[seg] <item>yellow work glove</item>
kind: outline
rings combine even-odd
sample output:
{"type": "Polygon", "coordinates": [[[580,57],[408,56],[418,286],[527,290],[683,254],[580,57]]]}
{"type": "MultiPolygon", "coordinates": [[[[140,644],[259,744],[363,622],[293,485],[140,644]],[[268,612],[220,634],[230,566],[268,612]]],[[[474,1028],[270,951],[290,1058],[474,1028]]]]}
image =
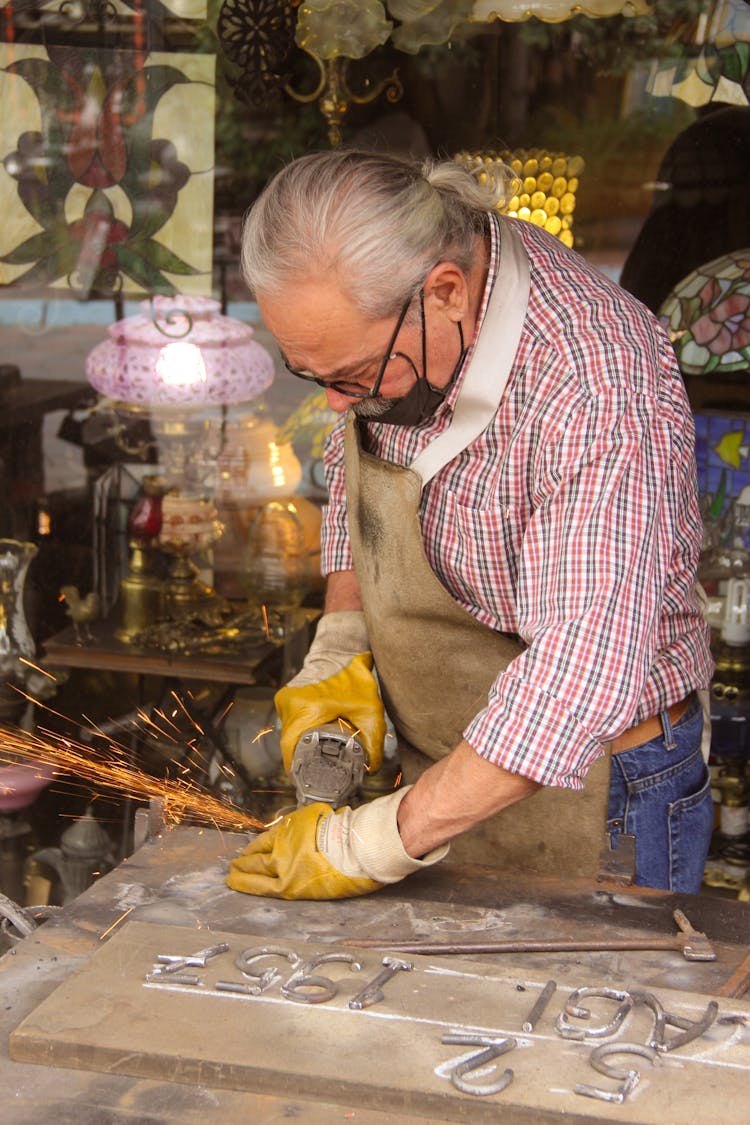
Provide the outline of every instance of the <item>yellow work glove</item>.
{"type": "Polygon", "coordinates": [[[353,810],[349,806],[333,811],[329,805],[319,802],[294,811],[258,837],[231,863],[227,883],[230,888],[246,893],[286,899],[339,899],[367,894],[444,858],[449,849],[448,844],[435,849],[420,860],[413,859],[405,851],[398,831],[397,814],[400,803],[410,787],[405,787],[353,810]]]}
{"type": "Polygon", "coordinates": [[[373,658],[368,646],[367,630],[362,611],[337,611],[324,614],[318,625],[315,638],[300,672],[275,694],[274,700],[281,723],[281,749],[285,769],[290,771],[295,748],[301,736],[312,729],[342,718],[349,723],[366,750],[369,770],[374,773],[381,766],[386,728],[384,709],[377,682],[372,670],[373,658]]]}

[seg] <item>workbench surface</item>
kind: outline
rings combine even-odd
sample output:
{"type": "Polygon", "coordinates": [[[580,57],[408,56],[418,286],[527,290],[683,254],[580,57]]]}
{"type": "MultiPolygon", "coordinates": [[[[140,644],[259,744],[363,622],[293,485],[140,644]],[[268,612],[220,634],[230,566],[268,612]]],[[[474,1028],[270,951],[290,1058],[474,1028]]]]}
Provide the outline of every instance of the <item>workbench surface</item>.
{"type": "MultiPolygon", "coordinates": [[[[641,1070],[645,1081],[621,1106],[571,1094],[582,1074],[566,1074],[567,1061],[585,1048],[555,1035],[554,1019],[572,988],[589,985],[654,991],[671,1011],[677,1002],[696,1019],[747,953],[750,940],[750,907],[730,900],[506,875],[494,869],[442,864],[374,895],[336,903],[285,902],[242,895],[225,888],[228,861],[245,845],[246,837],[195,828],[178,828],[152,840],[0,958],[0,1087],[4,1093],[2,1119],[8,1125],[35,1125],[45,1120],[91,1125],[114,1122],[263,1123],[292,1117],[313,1124],[352,1120],[364,1125],[441,1121],[582,1122],[668,1120],[673,1125],[716,1120],[717,1100],[738,1081],[750,1089],[750,1029],[740,1024],[717,1026],[694,1058],[666,1055],[664,1074],[681,1071],[682,1106],[664,1078],[663,1113],[644,1118],[644,1108],[658,1098],[659,1084],[648,1060],[628,1057],[625,1066],[641,1070]],[[327,1084],[319,1077],[307,1087],[291,1079],[301,1051],[314,1052],[325,1039],[325,1026],[342,1028],[365,1013],[332,1011],[327,1004],[308,1006],[270,997],[261,1003],[239,999],[231,1018],[246,1004],[249,1057],[258,1038],[272,1039],[275,1019],[294,1018],[294,1038],[289,1044],[290,1082],[238,1089],[214,1079],[217,1072],[207,1069],[205,1082],[186,1072],[179,1082],[136,1067],[135,1075],[108,1073],[106,1061],[90,1069],[12,1061],[8,1041],[21,1025],[35,1027],[30,1015],[78,972],[82,997],[108,942],[128,948],[128,925],[135,936],[173,926],[195,931],[195,950],[211,944],[213,935],[253,935],[251,940],[327,950],[358,939],[382,938],[382,950],[368,950],[368,970],[398,940],[615,939],[674,935],[673,910],[681,907],[695,928],[706,933],[717,955],[716,961],[688,961],[677,951],[523,953],[442,957],[416,961],[445,978],[443,1010],[414,987],[398,1018],[422,1023],[488,1026],[485,1022],[449,1008],[460,978],[510,992],[517,1012],[498,1014],[495,1025],[519,1034],[518,1077],[506,1091],[490,1098],[458,1096],[447,1080],[437,1087],[451,1092],[443,1107],[439,1093],[420,1098],[418,1079],[407,1097],[387,1092],[389,1070],[398,1071],[392,1052],[402,1049],[382,1018],[382,1051],[371,1019],[361,1041],[360,1057],[347,1064],[347,1082],[327,1084]],[[550,1099],[531,1108],[523,1102],[523,1063],[545,1049],[552,1060],[550,1099]],[[522,1037],[519,1014],[529,1008],[546,980],[557,979],[560,987],[539,1028],[540,1038],[522,1037]],[[363,1097],[357,1097],[353,1065],[364,1067],[363,1097]],[[372,1096],[379,1083],[385,1092],[381,1104],[372,1096]],[[701,1091],[690,1089],[700,1070],[701,1091]]],[[[153,1000],[153,1029],[141,1032],[145,1047],[164,1021],[169,999],[164,993],[153,1000]]],[[[720,1001],[720,1015],[750,1016],[748,999],[720,1001]]],[[[589,1068],[584,1081],[614,1090],[616,1084],[589,1068]]],[[[434,1065],[463,1049],[441,1047],[438,1035],[434,1065]]],[[[218,1011],[204,991],[202,1012],[218,1011]]],[[[381,1017],[389,1011],[385,1003],[369,1010],[381,1017]]],[[[735,1106],[740,1121],[748,1099],[735,1106]]],[[[354,1047],[341,1041],[342,1059],[354,1047]]],[[[415,1037],[415,1068],[421,1060],[415,1037]]]]}

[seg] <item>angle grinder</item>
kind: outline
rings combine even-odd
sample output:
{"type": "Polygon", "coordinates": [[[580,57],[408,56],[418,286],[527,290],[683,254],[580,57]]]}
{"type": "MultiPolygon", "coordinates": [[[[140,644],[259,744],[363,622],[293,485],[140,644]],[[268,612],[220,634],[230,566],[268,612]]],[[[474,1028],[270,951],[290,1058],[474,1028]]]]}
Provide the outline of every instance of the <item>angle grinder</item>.
{"type": "Polygon", "coordinates": [[[342,728],[341,723],[333,722],[311,729],[301,736],[295,748],[290,773],[295,786],[298,808],[321,800],[336,809],[347,804],[359,788],[364,777],[366,758],[365,749],[354,733],[342,728]]]}

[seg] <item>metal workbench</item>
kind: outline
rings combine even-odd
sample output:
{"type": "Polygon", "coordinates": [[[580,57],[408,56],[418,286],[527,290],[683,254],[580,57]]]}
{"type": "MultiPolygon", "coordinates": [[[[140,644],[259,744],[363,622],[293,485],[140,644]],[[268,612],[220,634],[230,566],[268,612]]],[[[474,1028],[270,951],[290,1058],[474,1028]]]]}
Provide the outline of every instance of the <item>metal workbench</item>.
{"type": "MultiPolygon", "coordinates": [[[[227,889],[224,880],[229,860],[245,844],[245,837],[194,828],[177,828],[153,839],[0,958],[0,1089],[4,1091],[2,1119],[8,1125],[31,1125],[46,1120],[91,1125],[114,1122],[269,1122],[291,1117],[312,1124],[353,1119],[361,1124],[502,1119],[514,1122],[642,1122],[644,1101],[634,1097],[619,1105],[561,1094],[566,1085],[565,1059],[571,1045],[559,1039],[560,1067],[548,1105],[532,1110],[515,1100],[514,1086],[497,1098],[421,1099],[417,1088],[409,1098],[384,1093],[395,1041],[383,1019],[382,1048],[362,1052],[369,1096],[357,1097],[352,1082],[324,1084],[258,1082],[257,1089],[236,1089],[231,1082],[200,1081],[186,1072],[179,1081],[121,1073],[12,1061],[8,1039],[39,1005],[68,982],[91,965],[109,942],[125,941],[130,924],[185,928],[196,933],[186,939],[197,948],[210,943],[212,934],[254,935],[264,940],[329,948],[358,939],[383,938],[383,951],[399,939],[506,938],[622,938],[672,934],[674,907],[683,909],[696,929],[708,934],[717,955],[716,961],[687,961],[676,951],[486,955],[479,971],[523,1009],[531,1007],[537,982],[548,980],[645,989],[694,1000],[695,1012],[704,1007],[746,956],[750,939],[750,907],[732,900],[507,875],[494,869],[442,864],[393,887],[360,899],[327,903],[275,901],[238,894],[227,889]],[[371,1089],[382,1083],[384,1099],[373,1104],[371,1089]]],[[[750,1076],[750,1032],[737,1023],[718,1032],[700,1058],[711,1063],[710,1117],[690,1087],[690,1066],[670,1060],[669,1067],[684,1068],[685,1108],[671,1100],[659,1120],[675,1125],[712,1120],[723,1082],[750,1076]],[[734,1037],[731,1059],[721,1038],[734,1037]]],[[[297,1039],[288,1045],[291,1071],[303,1051],[314,1053],[323,1041],[326,1005],[293,1006],[297,1039]]],[[[259,1037],[270,1038],[284,1005],[247,1008],[247,1053],[259,1037]]],[[[480,958],[438,959],[429,970],[446,981],[440,994],[448,1006],[459,981],[480,958]]],[[[748,999],[722,1001],[722,1011],[750,1018],[748,999]]],[[[551,1014],[542,1038],[548,1051],[557,1049],[551,1014]]],[[[141,1033],[145,1042],[159,1034],[159,1007],[155,1001],[153,1025],[141,1033]]],[[[458,1016],[448,1010],[438,1013],[443,1023],[458,1016]]]]}

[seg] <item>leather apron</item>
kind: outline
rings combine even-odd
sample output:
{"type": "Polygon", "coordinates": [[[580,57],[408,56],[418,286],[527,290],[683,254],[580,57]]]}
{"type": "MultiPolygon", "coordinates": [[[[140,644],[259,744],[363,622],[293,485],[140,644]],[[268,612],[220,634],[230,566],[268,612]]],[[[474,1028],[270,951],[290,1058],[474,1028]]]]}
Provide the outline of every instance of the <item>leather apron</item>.
{"type": "MultiPolygon", "coordinates": [[[[500,671],[523,649],[518,640],[488,628],[460,606],[438,580],[425,555],[419,516],[420,497],[425,484],[484,430],[496,413],[521,335],[529,291],[528,262],[521,238],[509,227],[503,228],[499,271],[492,297],[456,402],[451,425],[406,468],[380,459],[362,449],[357,417],[350,411],[346,423],[345,462],[349,530],[356,574],[384,702],[398,733],[404,781],[412,782],[431,762],[445,756],[458,744],[469,721],[486,706],[489,689],[500,671]]],[[[599,851],[604,845],[609,782],[608,754],[589,771],[583,791],[546,788],[456,838],[450,850],[453,859],[570,877],[595,875],[599,869],[599,851]]]]}

